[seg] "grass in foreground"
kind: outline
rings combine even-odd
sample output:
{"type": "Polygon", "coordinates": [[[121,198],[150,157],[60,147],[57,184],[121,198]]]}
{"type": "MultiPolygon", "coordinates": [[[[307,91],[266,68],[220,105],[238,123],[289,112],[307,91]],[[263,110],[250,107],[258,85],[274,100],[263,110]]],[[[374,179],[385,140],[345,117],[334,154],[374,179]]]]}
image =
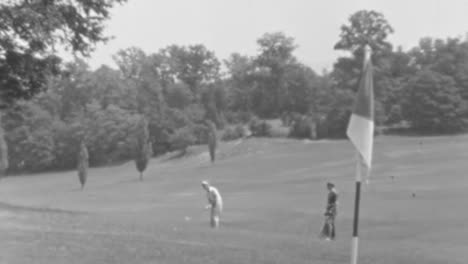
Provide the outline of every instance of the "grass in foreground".
{"type": "MultiPolygon", "coordinates": [[[[214,165],[209,164],[207,153],[175,160],[153,159],[150,164],[144,182],[139,182],[133,163],[115,167],[94,169],[90,170],[86,189],[81,193],[75,172],[8,178],[0,181],[0,233],[0,263],[234,263],[349,263],[354,191],[353,150],[348,141],[318,142],[254,139],[238,144],[222,145],[221,159],[214,165]],[[323,215],[326,198],[325,183],[329,180],[335,181],[340,192],[338,223],[338,241],[327,243],[318,239],[318,234],[323,223],[323,215]],[[220,189],[225,205],[221,229],[212,231],[208,225],[208,211],[203,210],[206,198],[200,186],[201,179],[207,179],[220,189]]],[[[360,234],[360,263],[425,263],[467,263],[468,214],[465,204],[468,200],[467,157],[468,137],[455,137],[417,138],[383,137],[377,139],[375,147],[375,163],[370,186],[365,187],[362,194],[360,234]]]]}

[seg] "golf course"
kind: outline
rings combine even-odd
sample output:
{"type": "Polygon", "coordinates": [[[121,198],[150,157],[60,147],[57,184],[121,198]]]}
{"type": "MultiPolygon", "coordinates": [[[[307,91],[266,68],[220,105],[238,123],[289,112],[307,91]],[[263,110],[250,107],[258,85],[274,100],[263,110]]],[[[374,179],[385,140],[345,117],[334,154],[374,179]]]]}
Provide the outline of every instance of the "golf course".
{"type": "MultiPolygon", "coordinates": [[[[0,180],[0,263],[18,264],[23,263],[180,263],[221,263],[225,264],[262,263],[349,263],[354,203],[355,177],[354,149],[348,140],[320,141],[252,138],[220,144],[217,162],[210,164],[206,146],[191,147],[185,157],[174,157],[175,153],[152,159],[141,182],[133,161],[111,167],[90,168],[86,187],[81,190],[76,171],[59,172],[29,175],[11,176],[0,180]],[[328,180],[335,183],[339,193],[336,240],[331,242],[321,240],[318,236],[323,224],[327,193],[325,185],[328,180]],[[219,189],[224,201],[224,209],[219,230],[209,228],[209,210],[204,209],[207,203],[206,194],[200,186],[201,180],[207,180],[219,189]]],[[[361,195],[359,264],[438,264],[442,263],[461,264],[467,260],[468,212],[465,205],[468,200],[468,136],[419,137],[380,136],[375,139],[373,167],[369,184],[364,184],[361,195]]]]}

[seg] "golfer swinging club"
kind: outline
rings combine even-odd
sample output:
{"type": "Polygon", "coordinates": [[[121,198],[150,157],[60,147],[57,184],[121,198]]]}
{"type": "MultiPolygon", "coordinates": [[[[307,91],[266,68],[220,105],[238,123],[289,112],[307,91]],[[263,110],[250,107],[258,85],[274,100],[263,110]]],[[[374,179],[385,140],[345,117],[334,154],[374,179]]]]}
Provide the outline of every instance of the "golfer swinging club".
{"type": "Polygon", "coordinates": [[[327,188],[329,192],[328,195],[325,217],[326,217],[324,227],[322,228],[321,235],[322,238],[326,238],[326,240],[334,240],[335,238],[335,226],[334,222],[337,214],[338,195],[334,184],[330,182],[327,183],[327,188]]]}
{"type": "Polygon", "coordinates": [[[208,203],[209,203],[206,207],[206,209],[211,209],[210,219],[210,223],[211,227],[215,228],[219,227],[220,217],[221,211],[222,213],[223,204],[221,196],[219,192],[215,187],[210,185],[207,181],[203,181],[201,184],[204,189],[205,189],[207,193],[208,203]]]}

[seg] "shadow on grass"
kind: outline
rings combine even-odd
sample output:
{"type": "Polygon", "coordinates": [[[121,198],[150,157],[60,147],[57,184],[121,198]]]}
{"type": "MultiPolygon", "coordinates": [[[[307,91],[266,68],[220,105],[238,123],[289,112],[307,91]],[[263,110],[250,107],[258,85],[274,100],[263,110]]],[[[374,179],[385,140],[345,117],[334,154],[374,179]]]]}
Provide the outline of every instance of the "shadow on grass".
{"type": "Polygon", "coordinates": [[[86,186],[83,188],[79,187],[71,189],[71,192],[84,192],[86,188],[86,186]]]}
{"type": "Polygon", "coordinates": [[[436,131],[428,129],[426,130],[421,129],[417,130],[410,128],[402,128],[398,127],[396,128],[389,128],[383,129],[382,134],[385,135],[397,136],[406,137],[430,137],[451,136],[463,135],[467,134],[467,131],[452,132],[450,131],[436,131]]]}
{"type": "MultiPolygon", "coordinates": [[[[133,183],[138,183],[145,182],[145,178],[144,177],[142,181],[137,177],[134,178],[122,180],[119,181],[106,184],[102,184],[93,186],[92,187],[93,190],[105,189],[114,186],[116,186],[124,184],[133,183]]],[[[86,186],[82,192],[81,188],[75,188],[70,191],[74,192],[81,192],[86,193],[86,188],[87,190],[86,186]]],[[[91,187],[91,186],[89,187],[90,189],[91,187]]]]}
{"type": "Polygon", "coordinates": [[[177,151],[177,152],[163,160],[164,161],[170,161],[182,158],[184,157],[188,157],[193,155],[194,154],[188,151],[177,151]]]}
{"type": "Polygon", "coordinates": [[[144,176],[142,181],[137,177],[134,178],[122,180],[115,182],[112,183],[99,185],[99,187],[106,187],[118,185],[129,183],[137,183],[144,182],[145,180],[144,176]]]}
{"type": "Polygon", "coordinates": [[[62,213],[75,215],[78,214],[82,214],[85,212],[67,210],[44,207],[40,207],[28,206],[9,204],[11,203],[0,202],[0,208],[3,209],[12,211],[27,212],[49,213],[62,213]]]}

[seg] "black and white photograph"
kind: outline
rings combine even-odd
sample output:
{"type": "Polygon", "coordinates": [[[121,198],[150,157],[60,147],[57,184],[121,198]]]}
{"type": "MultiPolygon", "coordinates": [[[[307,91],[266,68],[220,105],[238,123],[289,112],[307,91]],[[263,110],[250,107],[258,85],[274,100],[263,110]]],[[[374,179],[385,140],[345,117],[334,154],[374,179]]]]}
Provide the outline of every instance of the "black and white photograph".
{"type": "Polygon", "coordinates": [[[329,0],[0,0],[0,264],[393,264],[468,264],[468,0],[329,0]]]}

